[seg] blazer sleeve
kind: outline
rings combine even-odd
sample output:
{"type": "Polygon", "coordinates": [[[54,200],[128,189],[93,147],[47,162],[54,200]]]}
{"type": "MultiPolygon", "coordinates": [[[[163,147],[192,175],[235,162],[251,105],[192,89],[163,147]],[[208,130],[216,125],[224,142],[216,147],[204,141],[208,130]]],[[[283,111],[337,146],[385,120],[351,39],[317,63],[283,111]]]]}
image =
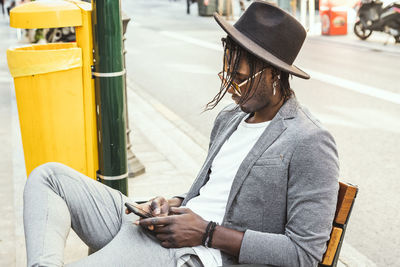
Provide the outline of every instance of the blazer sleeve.
{"type": "Polygon", "coordinates": [[[287,218],[284,235],[247,230],[244,235],[239,258],[239,263],[255,263],[279,266],[316,266],[322,259],[323,254],[326,249],[326,244],[329,239],[337,202],[339,167],[336,146],[332,136],[326,131],[321,129],[299,141],[293,153],[289,164],[288,177],[287,204],[287,218]]]}

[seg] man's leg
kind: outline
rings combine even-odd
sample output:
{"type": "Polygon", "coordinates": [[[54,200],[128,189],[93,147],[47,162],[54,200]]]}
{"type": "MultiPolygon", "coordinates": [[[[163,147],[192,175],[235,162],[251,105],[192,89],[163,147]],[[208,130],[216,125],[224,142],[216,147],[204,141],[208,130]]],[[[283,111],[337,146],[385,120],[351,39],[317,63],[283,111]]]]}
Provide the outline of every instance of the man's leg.
{"type": "Polygon", "coordinates": [[[39,167],[32,172],[27,181],[24,192],[24,223],[26,242],[28,266],[63,266],[63,252],[70,225],[81,239],[90,247],[96,251],[100,249],[110,242],[120,229],[124,215],[123,203],[125,198],[121,193],[97,182],[64,165],[56,163],[49,163],[39,167]]]}
{"type": "Polygon", "coordinates": [[[114,266],[122,267],[127,266],[177,266],[179,258],[184,257],[189,260],[185,267],[201,267],[202,265],[192,248],[168,249],[161,247],[158,240],[140,227],[133,225],[133,221],[139,218],[135,214],[125,215],[123,203],[128,199],[119,192],[89,178],[64,165],[56,163],[49,163],[39,167],[32,172],[26,184],[24,194],[24,222],[28,262],[28,266],[63,266],[63,253],[66,239],[71,226],[81,239],[91,248],[98,251],[90,256],[68,265],[69,267],[114,266]],[[192,255],[187,258],[188,253],[192,255]]]}
{"type": "Polygon", "coordinates": [[[162,247],[157,239],[151,235],[149,231],[144,230],[139,226],[134,225],[130,222],[125,221],[122,225],[121,229],[111,242],[103,248],[90,256],[67,265],[66,267],[107,267],[111,266],[126,267],[140,266],[153,267],[204,267],[200,260],[195,254],[193,249],[188,247],[176,249],[167,249],[162,247]]]}
{"type": "Polygon", "coordinates": [[[127,222],[122,225],[121,229],[111,242],[97,252],[92,254],[89,256],[67,265],[65,267],[105,267],[112,266],[125,267],[136,266],[157,267],[161,266],[166,267],[175,267],[174,250],[163,248],[153,237],[140,227],[128,222],[127,222]]]}

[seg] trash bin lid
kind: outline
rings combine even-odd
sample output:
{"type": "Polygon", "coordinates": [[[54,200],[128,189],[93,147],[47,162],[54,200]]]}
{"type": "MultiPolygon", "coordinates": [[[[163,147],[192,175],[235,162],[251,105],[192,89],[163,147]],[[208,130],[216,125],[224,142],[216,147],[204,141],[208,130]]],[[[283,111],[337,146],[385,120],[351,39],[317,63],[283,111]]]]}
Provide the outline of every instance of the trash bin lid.
{"type": "Polygon", "coordinates": [[[10,11],[10,26],[16,28],[30,29],[41,28],[53,28],[74,26],[78,26],[82,25],[82,19],[81,10],[77,4],[72,1],[54,0],[43,0],[26,3],[15,7],[10,11]]]}
{"type": "Polygon", "coordinates": [[[7,59],[10,72],[13,78],[25,76],[41,74],[65,70],[82,67],[82,49],[77,47],[76,43],[50,43],[52,44],[36,45],[32,45],[15,48],[11,48],[7,50],[7,59]]]}

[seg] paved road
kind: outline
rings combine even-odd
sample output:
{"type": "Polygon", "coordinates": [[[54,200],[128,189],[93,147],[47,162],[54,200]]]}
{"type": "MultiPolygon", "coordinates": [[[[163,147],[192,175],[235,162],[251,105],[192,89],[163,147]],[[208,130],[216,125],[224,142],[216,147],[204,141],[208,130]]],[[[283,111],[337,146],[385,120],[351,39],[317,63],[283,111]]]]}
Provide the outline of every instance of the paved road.
{"type": "MultiPolygon", "coordinates": [[[[399,144],[400,132],[400,84],[398,80],[400,72],[400,49],[395,48],[388,52],[342,43],[316,37],[309,37],[306,41],[302,52],[297,61],[297,65],[310,72],[312,79],[308,81],[293,78],[291,84],[299,100],[313,112],[335,136],[338,145],[341,161],[341,173],[342,179],[359,185],[360,191],[346,235],[347,242],[379,266],[400,266],[400,259],[398,255],[400,240],[398,227],[400,220],[398,209],[400,186],[398,179],[400,172],[399,164],[400,160],[399,144]]],[[[202,113],[204,106],[216,93],[219,87],[217,75],[222,66],[220,40],[224,35],[212,18],[185,15],[185,1],[173,2],[157,0],[140,0],[132,1],[124,0],[122,9],[133,18],[128,29],[126,45],[128,50],[127,59],[128,76],[132,80],[194,127],[204,136],[208,137],[214,117],[220,108],[232,100],[226,99],[213,111],[202,113]]],[[[193,4],[192,12],[198,7],[193,4]]]]}

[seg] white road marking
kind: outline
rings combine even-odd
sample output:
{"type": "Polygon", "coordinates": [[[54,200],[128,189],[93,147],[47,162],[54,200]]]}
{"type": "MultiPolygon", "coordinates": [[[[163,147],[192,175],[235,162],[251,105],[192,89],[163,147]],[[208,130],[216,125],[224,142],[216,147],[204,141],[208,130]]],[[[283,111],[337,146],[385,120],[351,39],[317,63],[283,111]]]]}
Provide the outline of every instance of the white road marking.
{"type": "MultiPolygon", "coordinates": [[[[330,75],[307,69],[302,69],[305,71],[314,79],[340,87],[344,89],[350,90],[355,92],[373,97],[393,103],[400,104],[400,94],[394,93],[378,88],[366,85],[356,82],[330,75]]],[[[217,51],[222,52],[222,46],[218,45],[195,38],[189,37],[176,32],[162,31],[161,34],[178,40],[198,46],[210,49],[217,51]]]]}
{"type": "Polygon", "coordinates": [[[339,114],[340,117],[345,118],[350,122],[354,122],[361,127],[373,129],[395,133],[400,133],[400,122],[398,118],[393,114],[391,114],[382,110],[366,108],[343,107],[337,106],[332,106],[327,108],[331,111],[330,114],[339,114]],[[360,113],[363,116],[359,116],[360,113]]]}
{"type": "Polygon", "coordinates": [[[215,70],[208,67],[204,65],[188,64],[178,64],[172,63],[170,64],[166,64],[166,68],[176,71],[189,73],[198,74],[204,74],[215,75],[215,70]]]}
{"type": "Polygon", "coordinates": [[[186,36],[176,32],[165,31],[161,31],[161,34],[165,36],[173,38],[179,40],[202,47],[210,49],[217,51],[223,51],[221,45],[217,45],[213,43],[207,42],[199,39],[186,36]]]}
{"type": "Polygon", "coordinates": [[[323,125],[334,125],[348,127],[358,129],[364,129],[368,128],[366,126],[356,122],[354,122],[346,118],[341,117],[330,114],[323,113],[313,112],[323,125]]]}
{"type": "Polygon", "coordinates": [[[333,75],[326,74],[311,70],[307,69],[302,69],[306,72],[310,74],[311,78],[317,80],[337,86],[346,89],[366,95],[381,99],[390,102],[397,104],[400,104],[400,94],[395,93],[374,87],[355,82],[345,79],[333,76],[333,75]]]}

